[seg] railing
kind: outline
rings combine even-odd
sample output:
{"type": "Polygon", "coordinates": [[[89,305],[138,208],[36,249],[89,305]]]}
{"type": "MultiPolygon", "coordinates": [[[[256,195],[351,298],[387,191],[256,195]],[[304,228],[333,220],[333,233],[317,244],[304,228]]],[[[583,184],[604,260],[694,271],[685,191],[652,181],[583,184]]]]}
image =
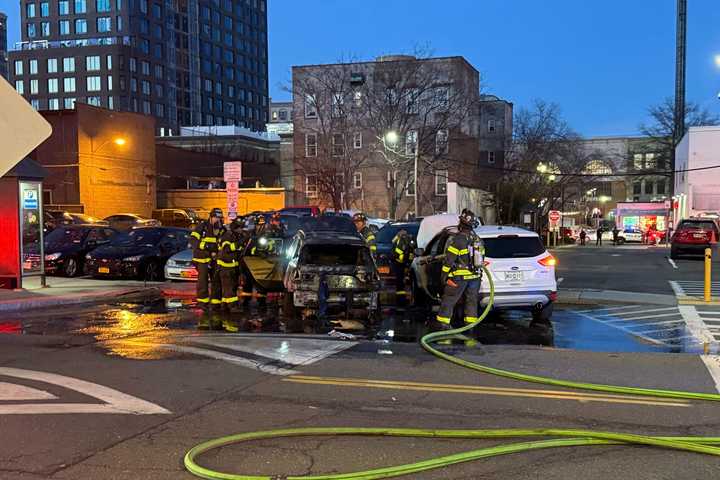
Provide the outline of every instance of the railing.
{"type": "Polygon", "coordinates": [[[121,37],[108,37],[92,38],[74,39],[55,41],[40,40],[28,42],[15,42],[15,50],[33,50],[53,48],[69,48],[89,46],[108,45],[124,45],[133,46],[135,42],[134,37],[128,36],[121,37]]]}

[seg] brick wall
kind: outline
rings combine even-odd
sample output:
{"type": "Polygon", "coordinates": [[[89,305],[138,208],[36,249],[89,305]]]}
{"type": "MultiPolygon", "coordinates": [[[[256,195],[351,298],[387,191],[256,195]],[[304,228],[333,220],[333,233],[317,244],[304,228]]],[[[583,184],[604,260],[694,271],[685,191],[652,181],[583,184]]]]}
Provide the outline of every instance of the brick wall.
{"type": "MultiPolygon", "coordinates": [[[[226,214],[227,204],[225,190],[160,190],[158,194],[158,208],[191,208],[197,211],[204,211],[208,212],[213,208],[220,207],[226,214]]],[[[238,195],[238,214],[243,215],[253,211],[269,211],[282,209],[285,205],[285,191],[281,188],[261,188],[259,189],[240,189],[238,195]]]]}

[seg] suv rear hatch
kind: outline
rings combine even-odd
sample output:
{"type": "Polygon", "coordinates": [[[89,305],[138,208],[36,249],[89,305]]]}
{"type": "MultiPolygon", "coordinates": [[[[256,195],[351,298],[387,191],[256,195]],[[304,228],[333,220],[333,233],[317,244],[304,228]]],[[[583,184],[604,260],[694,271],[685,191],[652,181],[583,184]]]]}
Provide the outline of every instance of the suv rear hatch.
{"type": "Polygon", "coordinates": [[[692,245],[703,245],[710,244],[713,236],[712,231],[701,227],[683,226],[677,231],[673,239],[673,243],[692,245]]]}
{"type": "MultiPolygon", "coordinates": [[[[548,253],[540,240],[538,236],[522,236],[511,234],[492,237],[482,238],[485,245],[486,255],[486,266],[490,272],[497,292],[530,291],[555,291],[557,287],[555,277],[555,259],[548,253]]],[[[483,279],[481,292],[489,292],[490,288],[488,280],[483,279]]]]}

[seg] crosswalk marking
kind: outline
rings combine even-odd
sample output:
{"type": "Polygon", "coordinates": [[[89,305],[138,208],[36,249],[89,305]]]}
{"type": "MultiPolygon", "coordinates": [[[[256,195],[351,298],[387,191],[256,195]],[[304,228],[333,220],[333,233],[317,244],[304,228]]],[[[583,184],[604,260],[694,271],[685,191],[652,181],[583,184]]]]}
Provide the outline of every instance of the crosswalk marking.
{"type": "MultiPolygon", "coordinates": [[[[675,281],[669,281],[670,285],[677,297],[678,296],[702,296],[704,293],[704,287],[705,285],[703,280],[679,280],[675,281]]],[[[713,281],[711,285],[712,296],[720,296],[720,281],[713,281]]]]}
{"type": "Polygon", "coordinates": [[[669,313],[650,315],[645,315],[634,317],[627,317],[622,320],[623,321],[632,321],[644,319],[648,319],[659,318],[663,317],[676,316],[680,314],[677,312],[671,312],[669,313]]]}
{"type": "MultiPolygon", "coordinates": [[[[665,312],[673,310],[675,310],[675,307],[664,307],[666,308],[651,309],[649,310],[645,308],[642,308],[636,311],[632,312],[622,312],[622,314],[632,314],[643,313],[641,314],[656,312],[665,312]]],[[[617,314],[618,313],[613,312],[612,313],[602,314],[598,316],[602,317],[609,316],[613,316],[617,314]]]]}

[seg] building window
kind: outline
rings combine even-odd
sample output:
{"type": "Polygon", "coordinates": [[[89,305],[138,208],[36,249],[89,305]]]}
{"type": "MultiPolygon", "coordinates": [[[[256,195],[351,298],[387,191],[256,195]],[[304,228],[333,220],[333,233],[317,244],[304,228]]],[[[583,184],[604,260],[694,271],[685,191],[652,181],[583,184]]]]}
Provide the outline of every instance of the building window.
{"type": "Polygon", "coordinates": [[[494,151],[489,151],[488,154],[488,164],[494,164],[496,160],[494,151]]]}
{"type": "Polygon", "coordinates": [[[356,189],[362,189],[362,172],[355,172],[353,175],[353,187],[356,189]]]}
{"type": "Polygon", "coordinates": [[[87,98],[87,104],[99,107],[101,106],[101,97],[99,96],[90,96],[88,97],[87,98]]]}
{"type": "Polygon", "coordinates": [[[26,6],[26,17],[29,18],[34,18],[36,15],[36,5],[33,3],[28,3],[26,6]]]}
{"type": "Polygon", "coordinates": [[[41,36],[44,37],[49,37],[50,35],[50,23],[48,22],[42,22],[40,23],[41,29],[41,36]]]}
{"type": "Polygon", "coordinates": [[[32,99],[30,102],[33,109],[38,110],[40,109],[40,101],[37,99],[32,99]]]}
{"type": "Polygon", "coordinates": [[[435,173],[435,196],[447,196],[448,171],[447,170],[437,170],[435,173]]]}
{"type": "Polygon", "coordinates": [[[489,119],[487,125],[488,132],[495,132],[496,128],[496,123],[495,119],[489,119]]]}
{"type": "Polygon", "coordinates": [[[145,95],[151,95],[151,89],[150,82],[143,80],[141,83],[141,84],[142,93],[145,95]]]}
{"type": "Polygon", "coordinates": [[[363,101],[363,96],[361,91],[354,91],[353,94],[353,102],[355,107],[358,108],[362,107],[363,101]]]}
{"type": "Polygon", "coordinates": [[[345,156],[345,149],[344,134],[332,134],[332,156],[345,156]]]}
{"type": "Polygon", "coordinates": [[[447,154],[449,152],[448,131],[447,129],[441,129],[436,132],[436,138],[435,153],[439,155],[447,154]]]}
{"type": "Polygon", "coordinates": [[[406,190],[406,196],[415,196],[415,185],[414,178],[410,176],[409,176],[407,180],[406,181],[406,187],[405,192],[406,190]]]}
{"type": "Polygon", "coordinates": [[[317,108],[316,101],[314,95],[305,95],[305,118],[317,118],[317,108]]]}
{"type": "Polygon", "coordinates": [[[58,11],[59,15],[69,15],[70,13],[69,4],[69,0],[60,0],[58,3],[58,11]]]}
{"type": "Polygon", "coordinates": [[[305,180],[305,193],[308,198],[317,198],[318,194],[317,175],[306,175],[305,180]]]}
{"type": "Polygon", "coordinates": [[[161,65],[155,65],[154,70],[156,79],[163,79],[163,66],[161,65]]]}
{"type": "Polygon", "coordinates": [[[111,0],[96,0],[96,11],[99,12],[108,12],[111,10],[110,1],[111,0]]]}
{"type": "Polygon", "coordinates": [[[36,25],[32,23],[28,23],[26,28],[27,32],[27,36],[30,38],[34,38],[37,36],[36,31],[36,25]]]}
{"type": "Polygon", "coordinates": [[[317,134],[313,133],[308,133],[305,137],[305,157],[317,157],[317,134]]]}
{"type": "Polygon", "coordinates": [[[641,154],[634,154],[633,157],[633,165],[635,170],[642,170],[644,165],[643,164],[643,155],[641,154]]]}
{"type": "Polygon", "coordinates": [[[51,78],[47,80],[48,93],[57,93],[59,88],[59,82],[57,78],[51,78]]]}
{"type": "Polygon", "coordinates": [[[86,58],[86,70],[89,71],[96,71],[100,70],[100,56],[89,56],[87,57],[86,58]]]}
{"type": "Polygon", "coordinates": [[[143,101],[143,113],[146,115],[150,115],[151,113],[151,105],[149,101],[143,101]]]}
{"type": "Polygon", "coordinates": [[[108,109],[114,109],[114,98],[113,96],[109,96],[108,99],[108,109]]]}
{"type": "Polygon", "coordinates": [[[633,182],[633,194],[638,195],[642,193],[642,181],[637,181],[633,182]]]}
{"type": "Polygon", "coordinates": [[[333,93],[332,98],[331,111],[332,117],[338,118],[344,115],[344,97],[342,93],[333,93]]]}
{"type": "Polygon", "coordinates": [[[100,91],[101,89],[101,77],[99,76],[90,76],[88,77],[87,78],[87,91],[100,91]]]}
{"type": "Polygon", "coordinates": [[[152,6],[152,15],[157,19],[163,18],[162,17],[162,10],[161,6],[157,3],[153,3],[152,6]]]}
{"type": "Polygon", "coordinates": [[[16,81],[15,82],[15,88],[17,92],[21,95],[25,94],[24,93],[24,83],[22,80],[18,80],[16,81]]]}
{"type": "Polygon", "coordinates": [[[15,75],[18,76],[23,75],[23,61],[21,60],[16,60],[14,64],[15,71],[15,75]]]}
{"type": "Polygon", "coordinates": [[[76,99],[73,97],[67,97],[65,98],[64,99],[64,108],[67,109],[74,109],[75,107],[75,103],[76,99]]]}
{"type": "Polygon", "coordinates": [[[107,69],[110,70],[112,69],[112,55],[107,55],[106,58],[107,69]]]}
{"type": "Polygon", "coordinates": [[[361,149],[363,144],[363,141],[362,132],[355,132],[353,138],[353,145],[354,149],[361,149]]]}
{"type": "Polygon", "coordinates": [[[33,79],[31,80],[30,81],[30,94],[33,95],[38,94],[39,89],[38,87],[39,83],[37,79],[33,79]]]}
{"type": "Polygon", "coordinates": [[[164,105],[162,104],[155,104],[155,116],[162,118],[165,116],[164,109],[164,105]]]}
{"type": "Polygon", "coordinates": [[[60,35],[69,35],[70,33],[70,22],[67,20],[63,20],[59,21],[59,31],[60,35]]]}
{"type": "Polygon", "coordinates": [[[130,81],[130,91],[133,92],[137,92],[137,82],[136,78],[131,78],[130,81]]]}
{"type": "Polygon", "coordinates": [[[40,16],[43,17],[48,17],[49,15],[49,3],[47,2],[41,2],[40,5],[40,16]]]}
{"type": "Polygon", "coordinates": [[[132,57],[129,60],[129,70],[132,72],[136,72],[137,68],[137,62],[136,58],[132,57]]]}
{"type": "Polygon", "coordinates": [[[29,60],[29,74],[32,75],[36,75],[38,72],[38,62],[36,59],[33,59],[29,60]]]}
{"type": "Polygon", "coordinates": [[[405,151],[406,155],[415,155],[417,148],[417,131],[412,130],[407,132],[405,146],[405,151]]]}
{"type": "Polygon", "coordinates": [[[139,3],[139,8],[142,13],[147,14],[148,12],[148,4],[147,0],[140,0],[139,3]]]}
{"type": "Polygon", "coordinates": [[[50,73],[56,73],[58,70],[58,64],[57,59],[53,58],[49,58],[47,61],[47,72],[50,73]]]}
{"type": "Polygon", "coordinates": [[[387,188],[389,189],[394,188],[397,183],[397,171],[387,171],[387,188]]]}
{"type": "Polygon", "coordinates": [[[68,58],[63,58],[63,72],[74,72],[75,70],[75,61],[74,57],[66,57],[68,58]]]}
{"type": "Polygon", "coordinates": [[[112,30],[112,26],[111,19],[110,17],[98,17],[97,20],[97,32],[102,33],[109,32],[112,30]]]}
{"type": "Polygon", "coordinates": [[[162,98],[164,94],[164,89],[162,84],[158,83],[156,83],[155,86],[155,95],[160,98],[162,98]]]}
{"type": "Polygon", "coordinates": [[[75,33],[78,34],[82,34],[87,33],[87,23],[86,19],[76,19],[75,22],[75,33]]]}
{"type": "Polygon", "coordinates": [[[50,98],[48,101],[48,106],[49,110],[58,110],[60,109],[60,105],[59,100],[58,98],[50,98]]]}
{"type": "Polygon", "coordinates": [[[645,168],[648,169],[656,169],[658,165],[657,164],[657,159],[655,154],[653,153],[649,153],[645,154],[645,168]]]}
{"type": "Polygon", "coordinates": [[[666,185],[666,181],[662,180],[659,180],[656,184],[656,193],[659,195],[665,195],[667,190],[666,185]]]}
{"type": "Polygon", "coordinates": [[[109,75],[108,77],[107,75],[107,89],[108,91],[112,91],[113,89],[113,77],[109,75]]]}
{"type": "Polygon", "coordinates": [[[163,48],[162,44],[155,44],[154,47],[154,54],[155,58],[160,59],[164,58],[163,57],[163,48]]]}
{"type": "Polygon", "coordinates": [[[123,17],[119,16],[116,17],[117,31],[119,32],[123,30],[123,17]]]}
{"type": "Polygon", "coordinates": [[[448,108],[449,104],[449,87],[436,87],[434,92],[435,96],[435,104],[437,108],[443,109],[448,108]]]}
{"type": "Polygon", "coordinates": [[[413,88],[406,91],[406,114],[419,114],[419,91],[417,88],[413,88]]]}
{"type": "Polygon", "coordinates": [[[76,14],[82,14],[87,12],[86,1],[87,0],[75,0],[74,3],[74,9],[76,14]]]}
{"type": "Polygon", "coordinates": [[[73,77],[68,77],[63,79],[64,91],[65,92],[75,92],[76,90],[76,85],[75,78],[73,77]]]}
{"type": "Polygon", "coordinates": [[[150,75],[150,66],[149,62],[145,61],[141,61],[141,73],[144,75],[150,75]]]}

